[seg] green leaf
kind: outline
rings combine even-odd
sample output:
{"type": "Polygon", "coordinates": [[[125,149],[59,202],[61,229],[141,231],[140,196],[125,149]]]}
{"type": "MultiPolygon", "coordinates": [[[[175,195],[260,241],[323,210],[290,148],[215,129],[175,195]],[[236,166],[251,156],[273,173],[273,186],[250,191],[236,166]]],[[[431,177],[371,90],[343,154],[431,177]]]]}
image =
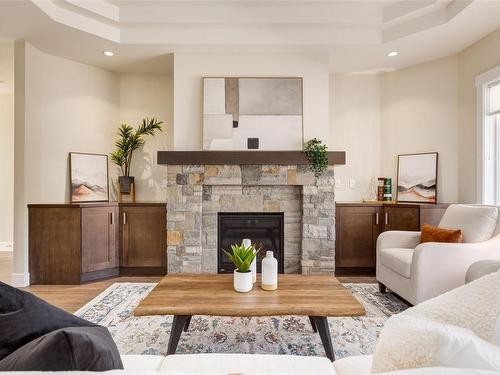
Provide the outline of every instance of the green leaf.
{"type": "Polygon", "coordinates": [[[253,244],[246,248],[243,244],[232,244],[231,247],[232,253],[230,253],[225,250],[223,250],[228,257],[238,270],[240,272],[248,272],[252,263],[256,256],[255,247],[253,244]]]}
{"type": "Polygon", "coordinates": [[[304,151],[309,162],[311,170],[314,172],[316,178],[320,178],[322,174],[328,167],[327,146],[318,139],[314,138],[307,142],[304,146],[304,151]]]}
{"type": "Polygon", "coordinates": [[[145,117],[136,131],[133,127],[126,123],[119,124],[118,133],[118,139],[115,143],[116,150],[110,154],[112,162],[119,167],[123,175],[128,176],[130,172],[131,163],[132,161],[133,151],[137,149],[145,143],[143,137],[148,135],[153,136],[157,130],[162,131],[161,125],[163,121],[159,121],[154,117],[150,119],[145,117]]]}

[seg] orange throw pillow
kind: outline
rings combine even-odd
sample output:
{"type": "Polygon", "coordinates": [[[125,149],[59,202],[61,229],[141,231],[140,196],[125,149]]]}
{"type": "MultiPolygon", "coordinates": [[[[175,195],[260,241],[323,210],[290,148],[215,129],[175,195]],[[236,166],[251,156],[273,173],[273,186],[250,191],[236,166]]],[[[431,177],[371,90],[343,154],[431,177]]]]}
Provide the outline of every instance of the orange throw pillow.
{"type": "Polygon", "coordinates": [[[428,224],[424,224],[421,233],[421,243],[430,242],[458,243],[462,243],[462,234],[461,230],[454,230],[444,229],[432,226],[428,224]]]}

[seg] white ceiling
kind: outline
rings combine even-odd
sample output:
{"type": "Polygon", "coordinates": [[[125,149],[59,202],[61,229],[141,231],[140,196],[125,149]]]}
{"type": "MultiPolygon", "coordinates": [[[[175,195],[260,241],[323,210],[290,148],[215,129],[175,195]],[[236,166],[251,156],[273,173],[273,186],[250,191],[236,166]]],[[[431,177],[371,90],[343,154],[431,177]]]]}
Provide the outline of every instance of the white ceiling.
{"type": "Polygon", "coordinates": [[[352,0],[311,0],[307,1],[287,0],[199,0],[195,1],[145,0],[21,0],[0,1],[0,40],[26,40],[46,52],[121,72],[140,73],[155,72],[171,73],[173,68],[172,52],[197,50],[308,51],[329,53],[331,71],[341,73],[372,72],[396,69],[456,53],[500,27],[500,0],[406,0],[402,1],[352,0]],[[103,50],[115,51],[115,57],[109,59],[101,54],[103,50]],[[397,50],[401,54],[394,58],[387,57],[387,52],[397,50]]]}

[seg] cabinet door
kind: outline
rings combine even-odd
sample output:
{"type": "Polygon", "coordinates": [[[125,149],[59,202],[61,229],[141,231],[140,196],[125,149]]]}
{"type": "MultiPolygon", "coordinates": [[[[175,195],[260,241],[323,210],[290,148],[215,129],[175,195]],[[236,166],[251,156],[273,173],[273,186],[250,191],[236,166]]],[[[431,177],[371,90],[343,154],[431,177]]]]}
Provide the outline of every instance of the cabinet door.
{"type": "Polygon", "coordinates": [[[90,272],[117,267],[117,226],[116,222],[117,218],[117,207],[109,206],[111,207],[94,207],[82,208],[82,273],[90,272]]]}
{"type": "Polygon", "coordinates": [[[121,246],[122,252],[121,267],[164,267],[166,273],[166,210],[165,206],[161,207],[124,206],[121,209],[120,221],[121,219],[121,246]]]}
{"type": "Polygon", "coordinates": [[[381,211],[380,207],[360,206],[337,206],[336,212],[336,267],[375,267],[375,244],[380,231],[381,211]]]}
{"type": "Polygon", "coordinates": [[[390,230],[409,231],[420,231],[420,216],[419,207],[400,207],[396,206],[392,207],[386,206],[384,208],[384,231],[390,230]]]}

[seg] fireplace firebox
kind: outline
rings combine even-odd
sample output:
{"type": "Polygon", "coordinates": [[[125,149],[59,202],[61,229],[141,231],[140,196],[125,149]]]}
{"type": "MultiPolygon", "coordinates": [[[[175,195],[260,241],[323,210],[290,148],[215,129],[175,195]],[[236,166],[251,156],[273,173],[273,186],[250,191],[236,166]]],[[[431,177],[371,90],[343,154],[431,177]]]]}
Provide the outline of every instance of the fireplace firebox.
{"type": "Polygon", "coordinates": [[[261,268],[261,259],[265,257],[266,251],[273,251],[274,255],[278,262],[278,273],[284,273],[284,213],[225,213],[218,213],[218,232],[217,251],[218,273],[232,273],[235,268],[234,266],[222,250],[230,251],[232,244],[241,243],[244,238],[248,238],[261,249],[257,257],[257,271],[260,272],[261,268]]]}

